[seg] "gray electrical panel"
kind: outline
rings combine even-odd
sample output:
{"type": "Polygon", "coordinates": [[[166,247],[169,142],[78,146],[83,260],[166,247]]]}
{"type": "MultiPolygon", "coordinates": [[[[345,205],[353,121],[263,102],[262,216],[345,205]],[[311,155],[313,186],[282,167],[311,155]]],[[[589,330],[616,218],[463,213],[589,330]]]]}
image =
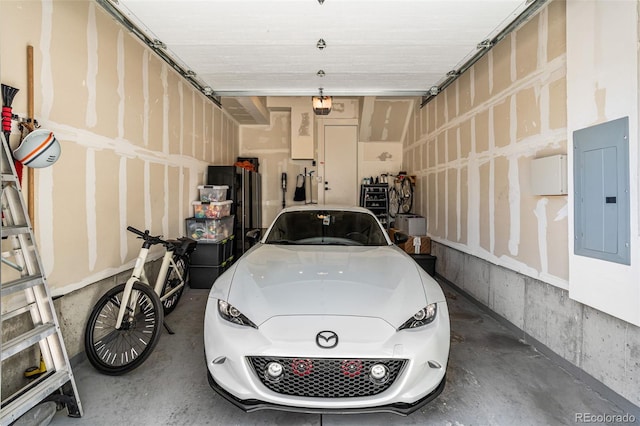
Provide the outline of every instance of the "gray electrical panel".
{"type": "Polygon", "coordinates": [[[574,188],[575,192],[574,205],[574,254],[630,265],[629,160],[629,132],[628,117],[619,119],[575,131],[573,135],[574,143],[574,188]]]}

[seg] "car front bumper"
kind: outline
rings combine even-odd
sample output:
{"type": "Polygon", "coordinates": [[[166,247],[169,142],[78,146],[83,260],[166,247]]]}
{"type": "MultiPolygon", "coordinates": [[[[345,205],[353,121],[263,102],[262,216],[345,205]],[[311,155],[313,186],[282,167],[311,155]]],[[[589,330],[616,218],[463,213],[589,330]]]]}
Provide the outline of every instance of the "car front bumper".
{"type": "Polygon", "coordinates": [[[246,411],[254,411],[267,409],[311,413],[349,413],[390,412],[406,416],[431,401],[441,393],[445,385],[445,375],[449,352],[450,330],[446,303],[438,303],[438,315],[433,323],[417,329],[397,331],[381,319],[338,316],[315,317],[311,316],[274,318],[261,325],[258,330],[230,323],[221,318],[217,311],[217,300],[209,299],[205,317],[205,354],[210,385],[217,392],[235,405],[246,411]],[[267,388],[248,361],[246,356],[355,359],[354,358],[401,359],[407,360],[400,374],[386,390],[378,394],[366,396],[335,398],[309,397],[277,393],[267,388]],[[341,337],[336,348],[326,349],[317,346],[314,339],[317,333],[323,330],[333,330],[341,337]]]}
{"type": "Polygon", "coordinates": [[[444,389],[446,381],[446,373],[438,387],[421,399],[413,403],[399,403],[370,407],[336,409],[332,408],[313,408],[298,406],[291,406],[271,403],[254,399],[242,400],[236,397],[224,389],[214,380],[209,371],[207,371],[208,380],[212,389],[232,404],[246,412],[251,412],[263,410],[272,410],[313,414],[356,414],[377,413],[386,412],[405,416],[409,415],[427,404],[437,397],[444,389]]]}

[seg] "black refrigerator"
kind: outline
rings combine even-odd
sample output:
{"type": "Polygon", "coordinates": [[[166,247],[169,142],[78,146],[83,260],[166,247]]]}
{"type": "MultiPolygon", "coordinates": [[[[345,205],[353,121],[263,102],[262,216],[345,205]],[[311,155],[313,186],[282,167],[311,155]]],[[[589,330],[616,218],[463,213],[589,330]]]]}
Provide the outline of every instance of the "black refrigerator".
{"type": "Polygon", "coordinates": [[[250,248],[246,233],[254,229],[262,229],[261,175],[259,173],[247,170],[243,168],[234,166],[208,166],[207,177],[207,184],[212,185],[225,185],[229,186],[227,195],[227,199],[233,201],[231,208],[231,214],[235,216],[235,247],[236,259],[250,248]]]}

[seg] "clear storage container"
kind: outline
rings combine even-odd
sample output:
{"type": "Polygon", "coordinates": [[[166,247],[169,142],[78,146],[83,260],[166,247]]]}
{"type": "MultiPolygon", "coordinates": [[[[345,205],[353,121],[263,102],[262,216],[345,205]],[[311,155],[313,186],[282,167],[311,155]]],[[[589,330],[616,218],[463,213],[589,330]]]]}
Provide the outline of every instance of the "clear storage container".
{"type": "Polygon", "coordinates": [[[205,218],[218,219],[230,215],[232,200],[226,200],[228,201],[212,202],[208,202],[196,201],[192,203],[194,210],[194,218],[205,218]]]}
{"type": "Polygon", "coordinates": [[[200,202],[214,202],[225,201],[227,197],[227,190],[230,188],[226,185],[219,186],[213,185],[198,185],[199,194],[200,202]]]}
{"type": "Polygon", "coordinates": [[[221,241],[233,235],[234,219],[235,215],[231,215],[218,219],[196,218],[190,218],[186,219],[186,235],[196,240],[205,242],[210,241],[221,241]]]}

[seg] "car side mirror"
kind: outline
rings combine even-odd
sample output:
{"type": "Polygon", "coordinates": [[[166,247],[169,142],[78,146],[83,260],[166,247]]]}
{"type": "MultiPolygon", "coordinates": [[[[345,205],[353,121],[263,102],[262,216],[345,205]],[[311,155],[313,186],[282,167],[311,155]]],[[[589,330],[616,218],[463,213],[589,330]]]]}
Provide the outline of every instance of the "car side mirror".
{"type": "Polygon", "coordinates": [[[394,235],[394,243],[397,245],[404,243],[408,241],[409,237],[408,235],[400,232],[395,232],[394,235]]]}
{"type": "Polygon", "coordinates": [[[261,234],[261,230],[259,229],[255,229],[248,231],[246,234],[246,236],[249,241],[250,245],[254,245],[255,244],[259,241],[261,234]]]}

